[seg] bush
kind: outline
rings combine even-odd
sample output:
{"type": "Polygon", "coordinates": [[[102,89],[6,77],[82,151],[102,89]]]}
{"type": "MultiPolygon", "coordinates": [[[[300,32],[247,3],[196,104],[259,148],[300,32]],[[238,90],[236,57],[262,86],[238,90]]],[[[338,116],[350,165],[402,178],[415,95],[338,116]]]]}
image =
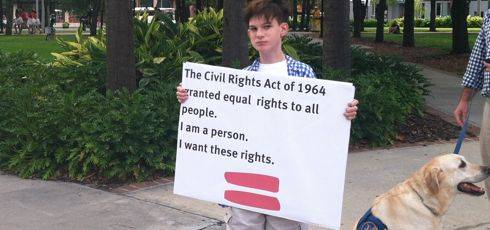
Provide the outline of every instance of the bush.
{"type": "Polygon", "coordinates": [[[430,20],[420,18],[416,18],[415,20],[414,18],[414,27],[429,27],[430,20]]]}
{"type": "Polygon", "coordinates": [[[365,19],[364,22],[364,27],[376,27],[377,23],[376,19],[365,19]]]}
{"type": "Polygon", "coordinates": [[[62,27],[63,28],[69,28],[69,23],[67,22],[63,22],[62,27]]]}
{"type": "Polygon", "coordinates": [[[452,21],[450,16],[446,16],[442,17],[436,17],[435,21],[436,25],[436,27],[443,28],[451,28],[452,26],[452,21]]]}
{"type": "Polygon", "coordinates": [[[468,28],[481,28],[483,24],[483,18],[479,16],[468,16],[467,20],[467,24],[468,28]]]}

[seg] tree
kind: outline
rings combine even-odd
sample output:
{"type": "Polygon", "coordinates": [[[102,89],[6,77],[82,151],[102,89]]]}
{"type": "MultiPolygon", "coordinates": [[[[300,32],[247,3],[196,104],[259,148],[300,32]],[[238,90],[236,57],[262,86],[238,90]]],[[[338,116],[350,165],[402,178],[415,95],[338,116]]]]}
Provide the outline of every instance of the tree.
{"type": "Polygon", "coordinates": [[[432,32],[436,32],[436,25],[435,21],[436,17],[436,0],[430,0],[430,9],[431,7],[430,14],[430,31],[432,32]]]}
{"type": "Polygon", "coordinates": [[[244,19],[244,12],[243,10],[246,4],[246,0],[224,0],[224,13],[223,36],[223,52],[222,57],[223,61],[223,65],[229,67],[243,67],[247,65],[249,61],[248,54],[247,25],[244,19]]]}
{"type": "Polygon", "coordinates": [[[202,11],[204,9],[203,0],[196,0],[196,7],[197,11],[202,11]]]}
{"type": "Polygon", "coordinates": [[[298,28],[298,19],[297,21],[298,13],[297,0],[293,0],[292,17],[293,17],[292,26],[292,30],[297,30],[298,28]]]}
{"type": "Polygon", "coordinates": [[[350,34],[349,31],[349,20],[350,2],[343,0],[322,0],[325,8],[325,14],[323,20],[324,34],[323,39],[324,59],[325,67],[342,70],[350,74],[351,64],[350,34]]]}
{"type": "Polygon", "coordinates": [[[7,35],[12,35],[13,17],[13,0],[6,0],[6,13],[7,21],[5,33],[7,35]]]}
{"type": "Polygon", "coordinates": [[[376,31],[375,42],[383,42],[384,40],[384,18],[385,10],[387,9],[387,5],[386,0],[378,0],[378,4],[377,2],[375,9],[376,25],[376,31]]]}
{"type": "Polygon", "coordinates": [[[303,0],[302,3],[302,8],[301,21],[300,30],[307,30],[309,27],[310,13],[310,0],[303,0]]]}
{"type": "Polygon", "coordinates": [[[403,47],[414,47],[414,0],[405,0],[404,9],[404,22],[403,37],[403,41],[402,43],[403,47]]]}
{"type": "Polygon", "coordinates": [[[362,1],[360,0],[353,0],[353,14],[354,20],[353,33],[353,37],[361,38],[361,32],[363,21],[362,15],[363,17],[362,10],[362,1]]]}
{"type": "Polygon", "coordinates": [[[223,9],[223,0],[217,0],[217,2],[216,6],[217,10],[219,10],[223,9]]]}
{"type": "Polygon", "coordinates": [[[451,0],[451,9],[452,29],[453,27],[452,34],[452,52],[456,54],[466,53],[470,51],[469,46],[467,24],[467,17],[469,13],[469,6],[470,0],[451,0]]]}
{"type": "Polygon", "coordinates": [[[106,86],[108,90],[116,90],[124,88],[131,90],[137,89],[137,86],[135,61],[133,38],[133,19],[130,1],[112,0],[107,0],[106,4],[107,20],[107,79],[106,86]]]}

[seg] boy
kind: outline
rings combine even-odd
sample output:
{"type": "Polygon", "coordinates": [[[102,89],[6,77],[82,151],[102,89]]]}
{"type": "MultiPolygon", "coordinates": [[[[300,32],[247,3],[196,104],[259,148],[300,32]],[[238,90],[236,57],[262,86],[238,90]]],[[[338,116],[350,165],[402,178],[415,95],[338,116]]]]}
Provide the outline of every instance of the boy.
{"type": "MultiPolygon", "coordinates": [[[[252,71],[258,71],[272,73],[282,73],[290,76],[315,78],[315,74],[311,67],[284,54],[282,50],[282,40],[286,35],[289,28],[287,22],[289,15],[289,7],[285,1],[277,0],[252,0],[248,4],[245,10],[245,19],[248,24],[248,36],[253,46],[259,53],[259,59],[255,60],[251,65],[245,68],[245,70],[252,71]]],[[[247,229],[254,230],[274,229],[289,230],[294,230],[305,229],[303,224],[295,221],[231,207],[226,217],[227,229],[236,230],[243,230],[247,229]]],[[[349,103],[344,115],[350,121],[356,117],[358,100],[354,100],[349,103]]],[[[187,100],[188,96],[184,88],[180,84],[176,91],[178,102],[183,103],[187,100]]]]}

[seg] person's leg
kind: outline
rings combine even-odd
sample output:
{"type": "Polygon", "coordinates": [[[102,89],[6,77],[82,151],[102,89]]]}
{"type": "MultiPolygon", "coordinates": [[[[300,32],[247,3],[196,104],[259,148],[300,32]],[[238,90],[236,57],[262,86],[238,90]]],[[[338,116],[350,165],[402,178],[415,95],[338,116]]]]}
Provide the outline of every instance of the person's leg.
{"type": "Polygon", "coordinates": [[[266,230],[305,230],[307,229],[307,225],[299,222],[274,216],[266,215],[266,230]]]}
{"type": "MultiPolygon", "coordinates": [[[[490,98],[485,99],[484,113],[483,111],[482,124],[480,134],[480,147],[483,164],[490,167],[490,98]]],[[[485,182],[487,196],[490,201],[490,181],[488,178],[485,182]]]]}
{"type": "Polygon", "coordinates": [[[226,225],[226,230],[265,230],[265,215],[263,214],[250,211],[232,207],[228,208],[227,215],[225,219],[226,225]]]}

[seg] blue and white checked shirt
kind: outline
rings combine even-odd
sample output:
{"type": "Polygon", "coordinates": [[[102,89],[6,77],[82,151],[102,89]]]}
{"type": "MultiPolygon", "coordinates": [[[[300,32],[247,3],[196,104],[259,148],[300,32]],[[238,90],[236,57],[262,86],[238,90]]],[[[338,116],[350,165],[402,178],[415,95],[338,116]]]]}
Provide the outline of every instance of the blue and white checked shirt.
{"type": "Polygon", "coordinates": [[[484,60],[490,57],[490,10],[486,10],[483,21],[483,25],[472,50],[466,70],[462,82],[462,86],[469,88],[480,90],[482,91],[481,94],[486,97],[490,97],[490,72],[484,71],[484,60]]]}
{"type": "MultiPolygon", "coordinates": [[[[288,75],[291,76],[303,77],[312,78],[316,78],[315,74],[313,70],[310,66],[306,64],[296,60],[287,55],[285,55],[287,64],[288,71],[288,75]]],[[[244,68],[244,70],[253,71],[258,71],[259,69],[260,63],[259,59],[257,59],[249,66],[244,68]]]]}

